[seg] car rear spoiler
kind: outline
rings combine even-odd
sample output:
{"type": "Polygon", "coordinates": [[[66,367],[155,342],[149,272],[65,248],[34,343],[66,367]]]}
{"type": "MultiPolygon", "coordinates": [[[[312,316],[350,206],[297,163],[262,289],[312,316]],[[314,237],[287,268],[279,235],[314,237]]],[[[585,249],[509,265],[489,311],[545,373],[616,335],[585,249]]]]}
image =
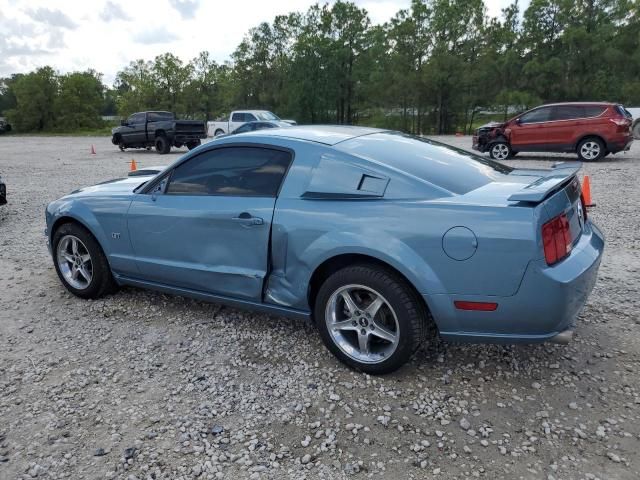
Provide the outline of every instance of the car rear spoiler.
{"type": "MultiPolygon", "coordinates": [[[[582,167],[581,162],[561,162],[553,165],[551,169],[547,170],[540,170],[538,174],[543,175],[535,181],[508,197],[508,201],[517,201],[535,203],[539,203],[569,182],[582,167]]],[[[517,169],[512,172],[518,176],[517,169]]]]}

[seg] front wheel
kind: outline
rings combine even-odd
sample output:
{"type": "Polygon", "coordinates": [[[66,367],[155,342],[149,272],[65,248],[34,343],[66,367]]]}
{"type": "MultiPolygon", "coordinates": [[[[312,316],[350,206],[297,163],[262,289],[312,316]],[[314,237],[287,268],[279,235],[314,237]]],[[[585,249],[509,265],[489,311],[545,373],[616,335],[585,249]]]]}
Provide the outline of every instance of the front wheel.
{"type": "Polygon", "coordinates": [[[422,301],[408,284],[396,274],[378,266],[364,264],[343,268],[327,278],[318,291],[314,311],[315,320],[324,343],[337,358],[352,368],[371,374],[385,374],[396,370],[408,361],[425,339],[427,328],[427,314],[422,301]]]}
{"type": "Polygon", "coordinates": [[[223,130],[219,129],[217,131],[216,129],[214,136],[217,137],[221,135],[224,135],[225,132],[223,130]]]}
{"type": "Polygon", "coordinates": [[[508,143],[500,141],[492,144],[489,151],[491,158],[498,161],[505,160],[511,157],[512,153],[511,149],[508,143]]]}
{"type": "Polygon", "coordinates": [[[605,148],[603,142],[597,138],[588,138],[581,141],[578,145],[577,150],[577,154],[580,160],[587,162],[592,161],[596,161],[604,157],[606,154],[605,148]]]}
{"type": "Polygon", "coordinates": [[[87,299],[96,299],[114,291],[117,287],[106,258],[100,246],[91,233],[77,224],[69,223],[59,227],[53,236],[52,247],[55,268],[58,275],[63,284],[70,292],[79,297],[87,299]]]}
{"type": "Polygon", "coordinates": [[[163,135],[159,135],[155,140],[155,146],[157,153],[161,154],[165,154],[169,153],[171,147],[169,142],[167,138],[163,135]]]}

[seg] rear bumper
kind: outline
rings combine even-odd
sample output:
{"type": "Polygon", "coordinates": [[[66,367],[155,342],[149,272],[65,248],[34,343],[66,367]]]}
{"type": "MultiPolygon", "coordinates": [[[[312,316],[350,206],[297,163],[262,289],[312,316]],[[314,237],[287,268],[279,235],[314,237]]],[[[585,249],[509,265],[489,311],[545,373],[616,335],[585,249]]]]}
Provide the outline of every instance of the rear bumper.
{"type": "Polygon", "coordinates": [[[191,141],[195,141],[200,140],[208,138],[207,137],[206,133],[202,132],[203,133],[175,133],[173,139],[174,137],[174,142],[186,143],[191,141]]]}
{"type": "Polygon", "coordinates": [[[604,237],[595,225],[588,222],[581,238],[568,257],[550,268],[543,259],[531,261],[528,265],[517,293],[509,297],[437,294],[424,296],[443,338],[452,341],[499,343],[531,343],[547,341],[565,342],[571,335],[566,331],[573,331],[576,318],[582,309],[595,283],[604,247],[604,237]],[[454,306],[454,300],[498,303],[498,308],[491,312],[457,310],[454,306]]]}
{"type": "Polygon", "coordinates": [[[625,151],[629,150],[633,142],[633,138],[632,134],[628,134],[630,135],[625,135],[619,138],[615,138],[608,142],[607,143],[607,150],[612,153],[617,153],[621,151],[625,151]]]}

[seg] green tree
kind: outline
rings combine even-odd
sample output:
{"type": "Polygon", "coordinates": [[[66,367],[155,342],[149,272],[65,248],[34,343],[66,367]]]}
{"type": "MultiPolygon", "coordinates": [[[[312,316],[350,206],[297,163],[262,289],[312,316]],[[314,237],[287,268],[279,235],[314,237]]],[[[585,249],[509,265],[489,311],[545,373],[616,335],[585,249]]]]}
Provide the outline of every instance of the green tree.
{"type": "Polygon", "coordinates": [[[56,96],[54,104],[54,110],[55,124],[58,129],[66,131],[88,128],[95,128],[102,125],[100,113],[104,103],[104,87],[101,79],[101,75],[92,70],[84,72],[74,72],[59,77],[59,92],[56,96]]]}
{"type": "Polygon", "coordinates": [[[11,85],[11,90],[16,99],[15,108],[11,109],[6,112],[9,122],[14,126],[16,130],[24,132],[50,130],[54,125],[54,104],[58,86],[58,79],[54,71],[51,67],[46,66],[38,69],[34,72],[17,77],[11,85]]]}

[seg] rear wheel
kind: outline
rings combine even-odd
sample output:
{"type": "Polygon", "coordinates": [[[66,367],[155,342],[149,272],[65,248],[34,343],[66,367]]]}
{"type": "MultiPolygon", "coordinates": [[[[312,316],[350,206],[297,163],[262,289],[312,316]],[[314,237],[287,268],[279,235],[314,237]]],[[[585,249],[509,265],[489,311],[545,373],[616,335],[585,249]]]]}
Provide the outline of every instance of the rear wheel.
{"type": "Polygon", "coordinates": [[[79,297],[87,299],[95,299],[117,290],[117,285],[112,275],[106,258],[100,246],[91,233],[84,228],[74,223],[69,223],[61,226],[57,229],[53,237],[52,248],[55,268],[58,275],[63,284],[70,292],[79,297]]]}
{"type": "Polygon", "coordinates": [[[155,145],[156,151],[160,154],[165,154],[169,153],[171,147],[168,140],[164,135],[161,135],[155,138],[155,145]]]}
{"type": "Polygon", "coordinates": [[[224,131],[220,129],[218,129],[217,131],[216,129],[214,136],[216,136],[216,137],[224,134],[224,131]]]}
{"type": "Polygon", "coordinates": [[[498,161],[505,160],[511,157],[512,154],[511,149],[508,143],[501,141],[492,144],[489,151],[491,158],[498,161]]]}
{"type": "Polygon", "coordinates": [[[198,141],[195,141],[187,143],[187,147],[190,151],[191,150],[201,145],[201,141],[200,140],[196,140],[198,141]]]}
{"type": "Polygon", "coordinates": [[[315,320],[324,343],[335,356],[350,367],[371,374],[383,374],[392,372],[407,362],[424,340],[427,332],[427,314],[421,299],[404,280],[392,272],[374,265],[363,264],[343,268],[327,278],[318,291],[314,311],[315,320]]]}
{"type": "Polygon", "coordinates": [[[586,138],[579,143],[577,149],[577,154],[580,160],[587,162],[592,161],[596,161],[602,158],[606,155],[606,151],[603,143],[600,139],[596,138],[586,138]]]}

